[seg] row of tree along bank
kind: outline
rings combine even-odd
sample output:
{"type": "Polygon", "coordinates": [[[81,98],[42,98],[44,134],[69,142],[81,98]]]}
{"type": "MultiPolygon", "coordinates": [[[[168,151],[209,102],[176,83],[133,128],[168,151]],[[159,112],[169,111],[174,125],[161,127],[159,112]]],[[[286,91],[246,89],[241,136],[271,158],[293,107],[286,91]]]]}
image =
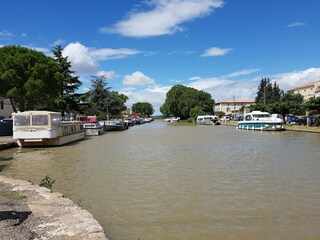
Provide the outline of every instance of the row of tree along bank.
{"type": "MultiPolygon", "coordinates": [[[[71,113],[74,115],[95,115],[101,118],[105,118],[109,116],[119,116],[127,108],[125,104],[128,99],[126,95],[113,91],[108,87],[106,82],[107,78],[105,75],[99,76],[93,76],[91,81],[92,85],[90,90],[85,93],[76,93],[82,83],[75,72],[71,70],[71,64],[67,57],[63,57],[63,48],[58,44],[53,51],[53,57],[46,56],[44,53],[24,47],[16,46],[5,46],[0,48],[0,97],[9,98],[14,112],[32,110],[47,110],[61,112],[63,117],[65,113],[71,113]]],[[[136,110],[141,110],[144,114],[148,116],[152,115],[154,111],[152,107],[143,103],[135,106],[136,110]]]]}
{"type": "MultiPolygon", "coordinates": [[[[296,115],[305,115],[306,111],[310,115],[319,115],[320,109],[320,97],[307,99],[309,101],[304,101],[302,94],[296,94],[288,92],[284,93],[276,82],[271,83],[270,79],[264,77],[260,82],[254,104],[249,107],[251,111],[256,110],[265,111],[274,114],[282,114],[283,116],[296,115]]],[[[210,94],[203,91],[199,91],[195,89],[181,85],[174,85],[168,92],[164,103],[160,109],[161,113],[166,117],[173,116],[181,117],[182,120],[194,121],[195,118],[200,115],[211,115],[213,114],[221,116],[226,114],[222,112],[214,112],[214,107],[215,101],[210,94]]],[[[244,107],[239,111],[244,113],[244,107]]]]}
{"type": "MultiPolygon", "coordinates": [[[[92,85],[89,91],[81,94],[77,92],[82,83],[71,69],[71,64],[67,57],[63,57],[63,48],[58,44],[53,51],[53,57],[46,56],[44,53],[23,47],[17,46],[5,46],[0,48],[0,97],[9,98],[15,111],[36,110],[48,110],[61,112],[63,117],[65,113],[72,113],[75,115],[95,115],[102,119],[108,118],[110,115],[119,116],[127,108],[125,104],[128,99],[126,95],[113,91],[106,84],[107,76],[93,76],[91,81],[92,85]]],[[[251,105],[251,110],[257,110],[266,111],[270,113],[278,113],[284,116],[291,115],[304,115],[307,110],[310,115],[318,115],[320,110],[320,97],[316,98],[311,98],[305,102],[300,94],[288,93],[284,93],[276,82],[271,83],[269,79],[263,78],[259,84],[255,104],[251,105]]],[[[179,117],[183,120],[187,120],[192,121],[199,115],[211,114],[224,115],[224,113],[214,113],[215,100],[209,93],[181,85],[175,85],[167,92],[165,101],[159,111],[166,117],[174,116],[179,117]]],[[[151,104],[146,102],[140,102],[133,105],[132,109],[142,115],[148,117],[155,112],[151,104]]]]}

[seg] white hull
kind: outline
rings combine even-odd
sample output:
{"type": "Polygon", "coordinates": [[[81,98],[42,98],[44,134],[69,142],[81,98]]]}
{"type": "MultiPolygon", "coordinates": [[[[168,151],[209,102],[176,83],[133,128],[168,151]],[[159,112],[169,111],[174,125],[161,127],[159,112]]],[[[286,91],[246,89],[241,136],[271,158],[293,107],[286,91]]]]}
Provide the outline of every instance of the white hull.
{"type": "Polygon", "coordinates": [[[59,146],[64,145],[68,143],[74,142],[82,139],[85,137],[85,133],[84,132],[81,132],[73,134],[70,135],[53,138],[21,138],[17,141],[19,146],[22,147],[38,147],[55,146],[59,146]]]}

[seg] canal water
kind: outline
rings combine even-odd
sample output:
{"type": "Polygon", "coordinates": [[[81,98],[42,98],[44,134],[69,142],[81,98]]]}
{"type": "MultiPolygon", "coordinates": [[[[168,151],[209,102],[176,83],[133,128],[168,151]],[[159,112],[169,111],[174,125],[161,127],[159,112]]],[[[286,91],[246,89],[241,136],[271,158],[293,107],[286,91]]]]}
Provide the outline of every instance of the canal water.
{"type": "Polygon", "coordinates": [[[0,152],[0,174],[10,177],[30,180],[36,185],[47,175],[56,180],[52,190],[60,192],[86,209],[98,220],[111,240],[179,240],[194,239],[201,240],[224,239],[232,240],[275,239],[283,240],[320,239],[320,134],[289,132],[259,132],[239,130],[229,126],[196,126],[156,121],[151,123],[133,127],[124,132],[110,132],[101,136],[88,138],[83,141],[61,147],[51,148],[8,149],[0,152]]]}

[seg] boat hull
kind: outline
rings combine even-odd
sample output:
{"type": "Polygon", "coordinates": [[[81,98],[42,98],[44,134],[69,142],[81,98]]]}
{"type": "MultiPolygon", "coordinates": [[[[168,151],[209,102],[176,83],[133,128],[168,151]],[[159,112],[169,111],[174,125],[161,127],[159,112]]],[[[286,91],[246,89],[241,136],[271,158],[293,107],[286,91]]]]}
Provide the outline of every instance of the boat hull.
{"type": "Polygon", "coordinates": [[[285,130],[285,128],[284,124],[280,123],[256,122],[242,122],[237,124],[237,129],[250,130],[271,131],[281,131],[285,130]]]}
{"type": "Polygon", "coordinates": [[[28,138],[18,139],[17,142],[20,147],[49,147],[65,145],[66,144],[84,139],[85,135],[84,131],[82,132],[80,132],[64,136],[60,136],[53,138],[28,138]]]}

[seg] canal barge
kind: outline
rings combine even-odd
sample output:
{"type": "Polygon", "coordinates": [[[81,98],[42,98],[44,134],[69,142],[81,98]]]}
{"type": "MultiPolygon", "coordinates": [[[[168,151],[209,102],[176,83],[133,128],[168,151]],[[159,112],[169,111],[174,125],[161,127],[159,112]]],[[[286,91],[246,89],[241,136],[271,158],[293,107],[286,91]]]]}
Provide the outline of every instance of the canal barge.
{"type": "Polygon", "coordinates": [[[55,146],[59,146],[82,139],[85,137],[85,134],[82,122],[80,121],[62,121],[61,113],[57,112],[43,111],[26,111],[26,112],[13,113],[13,139],[16,139],[19,146],[22,147],[34,147],[55,146]]]}
{"type": "Polygon", "coordinates": [[[239,121],[237,125],[237,129],[253,130],[270,131],[278,131],[285,130],[284,120],[278,117],[272,117],[268,112],[254,111],[249,113],[245,114],[244,119],[243,121],[239,121]]]}

